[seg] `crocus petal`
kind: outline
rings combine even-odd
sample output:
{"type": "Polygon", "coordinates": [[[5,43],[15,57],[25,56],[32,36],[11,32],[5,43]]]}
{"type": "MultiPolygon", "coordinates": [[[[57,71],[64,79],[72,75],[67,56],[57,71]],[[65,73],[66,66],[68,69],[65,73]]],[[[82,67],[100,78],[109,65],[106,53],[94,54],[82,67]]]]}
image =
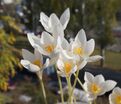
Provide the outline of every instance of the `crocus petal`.
{"type": "Polygon", "coordinates": [[[42,31],[41,39],[41,43],[44,44],[52,44],[54,40],[54,38],[48,33],[44,31],[43,33],[42,31]]]}
{"type": "Polygon", "coordinates": [[[64,32],[62,24],[61,25],[60,21],[57,16],[53,13],[52,15],[51,13],[50,20],[50,24],[52,27],[52,32],[51,32],[53,36],[57,39],[59,35],[62,39],[64,36],[64,32]]]}
{"type": "Polygon", "coordinates": [[[75,73],[77,70],[77,66],[76,64],[72,70],[71,69],[71,74],[75,73]]]}
{"type": "Polygon", "coordinates": [[[84,68],[84,67],[87,63],[87,61],[83,60],[85,61],[82,61],[78,67],[79,70],[80,68],[80,70],[84,68]]]}
{"type": "Polygon", "coordinates": [[[109,103],[111,104],[115,104],[115,96],[112,94],[110,94],[109,97],[109,103]]]}
{"type": "Polygon", "coordinates": [[[26,60],[21,60],[21,62],[20,62],[23,66],[24,67],[27,69],[29,69],[30,61],[26,60]]]}
{"type": "Polygon", "coordinates": [[[107,80],[105,83],[105,89],[107,93],[109,91],[112,90],[116,85],[118,83],[112,80],[107,80]]]}
{"type": "Polygon", "coordinates": [[[62,60],[58,59],[57,62],[57,66],[59,70],[63,72],[64,64],[62,60]]]}
{"type": "Polygon", "coordinates": [[[75,41],[82,43],[81,44],[81,48],[82,46],[83,50],[86,44],[87,39],[86,38],[85,32],[82,28],[77,34],[76,38],[75,36],[75,41]]]}
{"type": "Polygon", "coordinates": [[[40,21],[43,26],[44,27],[46,31],[51,32],[51,28],[50,28],[48,23],[49,21],[49,17],[42,12],[40,14],[40,21]]]}
{"type": "Polygon", "coordinates": [[[39,46],[40,44],[40,38],[34,35],[34,33],[27,33],[27,37],[29,41],[33,48],[34,47],[35,48],[39,46]]]}
{"type": "Polygon", "coordinates": [[[24,59],[30,61],[31,62],[35,59],[34,54],[33,54],[27,50],[26,49],[22,49],[22,55],[24,59]]]}
{"type": "Polygon", "coordinates": [[[104,75],[96,75],[94,79],[94,82],[98,84],[99,84],[105,81],[104,77],[102,76],[104,75]]]}
{"type": "Polygon", "coordinates": [[[43,67],[43,69],[44,69],[50,66],[50,60],[51,59],[47,58],[43,67]]]}
{"type": "Polygon", "coordinates": [[[42,63],[43,61],[43,57],[41,53],[36,49],[34,51],[35,58],[41,60],[42,63]]]}
{"type": "Polygon", "coordinates": [[[61,16],[60,19],[61,24],[62,24],[64,30],[66,28],[70,18],[70,11],[68,7],[61,16]]]}
{"type": "Polygon", "coordinates": [[[85,72],[84,80],[87,82],[93,82],[94,78],[94,77],[91,73],[87,72],[85,72]]]}
{"type": "Polygon", "coordinates": [[[98,55],[94,55],[96,56],[92,56],[88,58],[87,59],[88,62],[95,62],[100,60],[101,58],[102,60],[102,56],[98,55]]]}
{"type": "MultiPolygon", "coordinates": [[[[30,63],[30,68],[28,70],[32,72],[36,72],[40,71],[40,69],[37,65],[31,64],[30,63]]],[[[42,69],[41,68],[41,70],[42,70],[42,69]]]]}
{"type": "Polygon", "coordinates": [[[86,44],[85,51],[85,55],[89,56],[90,55],[91,55],[94,50],[95,44],[95,43],[94,39],[90,39],[86,44]]]}
{"type": "Polygon", "coordinates": [[[115,93],[119,95],[121,95],[121,88],[117,87],[115,89],[114,87],[113,93],[115,93]]]}

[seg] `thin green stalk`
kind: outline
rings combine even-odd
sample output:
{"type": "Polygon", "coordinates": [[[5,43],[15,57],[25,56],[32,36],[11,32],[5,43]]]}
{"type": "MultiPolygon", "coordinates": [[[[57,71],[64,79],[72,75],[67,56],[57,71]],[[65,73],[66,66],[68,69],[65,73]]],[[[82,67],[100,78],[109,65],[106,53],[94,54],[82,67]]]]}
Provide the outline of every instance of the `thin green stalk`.
{"type": "Polygon", "coordinates": [[[96,98],[94,101],[94,104],[96,104],[96,98]]]}
{"type": "Polygon", "coordinates": [[[84,88],[82,83],[79,78],[78,78],[75,73],[74,72],[74,76],[77,77],[77,79],[78,82],[83,89],[84,90],[86,89],[84,88]]]}
{"type": "MultiPolygon", "coordinates": [[[[59,82],[60,91],[62,104],[64,104],[64,96],[62,88],[62,84],[60,76],[58,74],[57,72],[57,77],[59,82]]],[[[56,73],[57,71],[57,69],[55,65],[56,73]]]]}
{"type": "Polygon", "coordinates": [[[36,73],[40,81],[40,82],[42,89],[44,100],[45,104],[47,104],[47,102],[45,90],[44,84],[42,80],[42,72],[38,72],[36,73]]]}
{"type": "Polygon", "coordinates": [[[41,82],[42,92],[43,92],[44,100],[45,104],[47,104],[47,102],[45,90],[44,85],[42,80],[39,82],[41,82]]]}
{"type": "Polygon", "coordinates": [[[70,77],[66,77],[67,82],[68,86],[68,92],[70,100],[69,98],[68,102],[69,104],[73,104],[73,97],[71,93],[72,88],[71,87],[70,77]]]}
{"type": "Polygon", "coordinates": [[[68,100],[72,99],[70,98],[72,95],[77,82],[79,71],[79,69],[76,74],[76,78],[75,78],[73,86],[68,100]]]}

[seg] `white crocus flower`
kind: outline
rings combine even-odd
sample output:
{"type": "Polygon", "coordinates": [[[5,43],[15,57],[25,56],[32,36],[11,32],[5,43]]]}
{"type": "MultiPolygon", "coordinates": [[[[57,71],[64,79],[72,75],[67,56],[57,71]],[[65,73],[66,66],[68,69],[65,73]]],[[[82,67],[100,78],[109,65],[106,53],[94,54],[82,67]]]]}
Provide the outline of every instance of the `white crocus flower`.
{"type": "Polygon", "coordinates": [[[60,18],[60,21],[58,18],[56,15],[57,14],[52,13],[49,18],[45,13],[41,12],[40,15],[40,21],[43,26],[45,29],[47,31],[51,33],[53,33],[53,29],[54,30],[53,28],[59,28],[58,29],[62,26],[63,31],[65,28],[66,28],[70,18],[70,11],[68,7],[63,13],[60,18]],[[57,27],[58,24],[59,27],[57,27]]]}
{"type": "Polygon", "coordinates": [[[60,55],[58,59],[56,64],[58,69],[58,74],[63,77],[68,77],[74,73],[77,69],[77,65],[75,63],[73,59],[69,59],[62,54],[61,52],[60,55]]]}
{"type": "Polygon", "coordinates": [[[113,89],[113,91],[109,96],[109,100],[110,104],[121,104],[121,88],[117,87],[113,89]]]}
{"type": "Polygon", "coordinates": [[[46,32],[42,32],[41,38],[40,38],[36,36],[32,33],[28,33],[27,36],[30,43],[30,44],[42,54],[51,57],[49,58],[55,57],[56,54],[57,56],[58,50],[58,39],[56,39],[48,33],[46,32]]]}
{"type": "MultiPolygon", "coordinates": [[[[76,57],[77,60],[80,60],[80,58],[86,60],[88,62],[94,62],[100,60],[102,57],[98,55],[92,56],[90,56],[93,52],[94,51],[95,43],[94,39],[91,39],[87,41],[86,34],[85,36],[85,32],[82,28],[78,33],[74,40],[71,44],[71,49],[70,49],[72,56],[73,54],[75,58],[76,57]]],[[[66,54],[68,58],[69,57],[68,54],[69,53],[71,53],[66,51],[65,52],[65,56],[66,54]]]]}
{"type": "Polygon", "coordinates": [[[22,49],[22,53],[23,59],[21,60],[21,64],[27,69],[32,72],[37,72],[35,73],[39,74],[40,78],[42,78],[42,73],[45,68],[49,66],[49,59],[46,59],[45,63],[43,63],[43,58],[42,54],[41,54],[36,50],[35,49],[34,54],[25,49],[22,49]]]}
{"type": "Polygon", "coordinates": [[[84,86],[86,93],[87,91],[88,97],[90,100],[94,100],[98,97],[96,96],[100,96],[111,90],[115,87],[117,83],[115,81],[111,80],[109,80],[105,81],[104,77],[101,75],[97,75],[94,77],[91,73],[87,72],[85,72],[84,80],[85,80],[84,86]]]}

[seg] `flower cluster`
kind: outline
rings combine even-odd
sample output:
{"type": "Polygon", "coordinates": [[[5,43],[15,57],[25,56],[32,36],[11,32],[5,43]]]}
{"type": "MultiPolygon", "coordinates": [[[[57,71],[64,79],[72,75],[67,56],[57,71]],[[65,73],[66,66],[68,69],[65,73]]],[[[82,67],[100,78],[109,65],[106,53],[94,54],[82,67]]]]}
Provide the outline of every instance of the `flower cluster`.
{"type": "MultiPolygon", "coordinates": [[[[60,18],[57,17],[55,13],[53,13],[48,17],[45,13],[41,12],[40,15],[40,21],[43,26],[45,30],[45,31],[42,32],[41,36],[37,36],[33,33],[28,33],[27,36],[30,43],[34,49],[34,54],[25,49],[22,49],[23,60],[22,58],[21,63],[26,69],[27,69],[32,72],[35,72],[39,77],[42,81],[42,74],[44,69],[50,66],[55,65],[57,69],[57,74],[62,77],[66,77],[70,90],[73,94],[73,87],[75,86],[72,87],[71,83],[69,84],[72,73],[73,74],[78,76],[78,72],[89,62],[94,62],[100,60],[102,57],[98,55],[92,56],[91,55],[93,52],[95,47],[95,43],[94,39],[87,40],[86,35],[84,30],[82,29],[78,32],[74,40],[70,42],[68,42],[64,36],[64,31],[66,28],[70,18],[70,12],[68,7],[61,16],[60,18]],[[43,55],[48,57],[44,63],[43,59],[43,55]]],[[[85,83],[81,85],[84,89],[88,97],[89,101],[91,101],[95,100],[98,96],[102,95],[111,90],[116,86],[116,82],[111,80],[109,80],[105,81],[104,77],[101,75],[97,75],[94,77],[91,73],[87,72],[86,72],[84,77],[85,83]]],[[[110,104],[121,104],[121,89],[119,88],[115,88],[113,92],[109,97],[110,101],[110,104]]],[[[69,97],[73,99],[71,100],[68,101],[72,102],[75,100],[72,100],[75,98],[69,97]]],[[[70,97],[74,95],[70,93],[70,97]]],[[[79,78],[75,78],[76,81],[79,78]]]]}

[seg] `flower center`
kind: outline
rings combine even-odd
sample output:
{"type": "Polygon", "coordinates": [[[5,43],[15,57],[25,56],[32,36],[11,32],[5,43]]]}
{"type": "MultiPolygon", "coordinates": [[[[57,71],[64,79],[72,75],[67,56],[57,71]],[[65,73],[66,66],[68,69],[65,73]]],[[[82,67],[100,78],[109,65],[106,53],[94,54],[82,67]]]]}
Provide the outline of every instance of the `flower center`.
{"type": "Polygon", "coordinates": [[[115,100],[116,104],[121,104],[121,95],[117,96],[116,96],[115,100]]]}
{"type": "Polygon", "coordinates": [[[84,53],[82,48],[80,47],[76,47],[75,49],[74,47],[73,53],[77,55],[82,55],[84,53]]]}
{"type": "Polygon", "coordinates": [[[72,67],[72,64],[68,62],[65,62],[64,65],[65,73],[67,74],[71,71],[72,67]]]}
{"type": "Polygon", "coordinates": [[[96,85],[98,84],[93,83],[91,86],[91,92],[94,94],[98,94],[101,90],[100,86],[96,85]]]}
{"type": "Polygon", "coordinates": [[[42,65],[41,61],[37,59],[38,60],[33,61],[33,64],[39,66],[37,67],[42,67],[42,65]]]}
{"type": "Polygon", "coordinates": [[[47,45],[45,48],[45,50],[49,53],[51,53],[54,49],[54,45],[47,45]]]}

